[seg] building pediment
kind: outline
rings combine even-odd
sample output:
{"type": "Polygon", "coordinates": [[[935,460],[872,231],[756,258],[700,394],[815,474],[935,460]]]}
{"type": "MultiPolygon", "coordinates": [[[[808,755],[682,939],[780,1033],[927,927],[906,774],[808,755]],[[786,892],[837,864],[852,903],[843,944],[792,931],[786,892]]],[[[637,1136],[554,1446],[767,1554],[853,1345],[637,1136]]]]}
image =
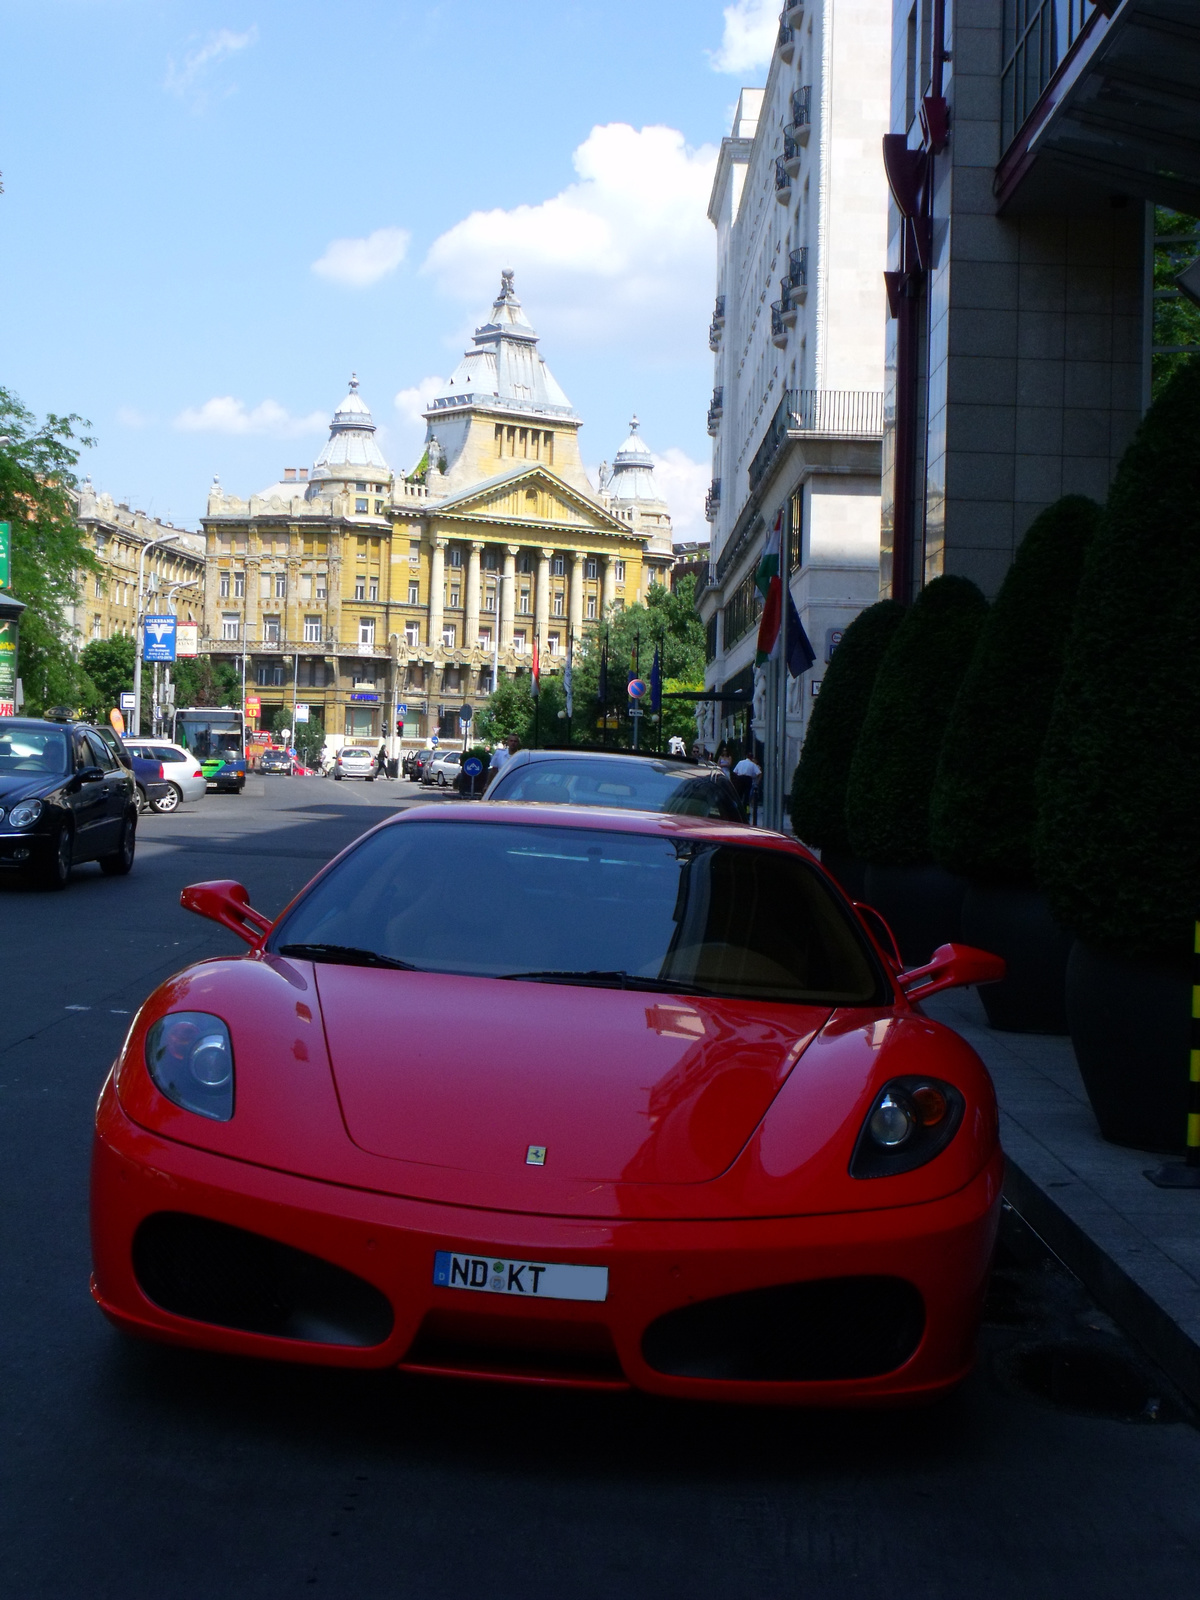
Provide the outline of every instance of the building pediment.
{"type": "Polygon", "coordinates": [[[533,466],[479,483],[430,509],[435,517],[475,523],[498,523],[525,525],[532,529],[566,528],[578,533],[627,539],[633,537],[629,528],[595,501],[580,493],[556,474],[542,466],[533,466]]]}

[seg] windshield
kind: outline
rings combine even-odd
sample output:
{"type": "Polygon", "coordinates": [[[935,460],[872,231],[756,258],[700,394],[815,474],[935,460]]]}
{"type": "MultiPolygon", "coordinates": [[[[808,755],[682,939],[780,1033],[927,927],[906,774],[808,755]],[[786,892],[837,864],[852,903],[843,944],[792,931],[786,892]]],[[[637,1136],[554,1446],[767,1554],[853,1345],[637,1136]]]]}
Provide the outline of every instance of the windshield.
{"type": "Polygon", "coordinates": [[[63,731],[19,728],[0,729],[0,773],[32,773],[61,774],[68,771],[67,744],[63,731]]]}
{"type": "Polygon", "coordinates": [[[242,753],[242,738],[240,729],[227,722],[188,717],[177,719],[176,734],[179,742],[200,760],[222,759],[230,757],[240,757],[242,753]]]}
{"type": "Polygon", "coordinates": [[[532,761],[503,771],[488,792],[488,799],[606,807],[697,816],[733,821],[743,820],[736,803],[723,785],[706,776],[662,762],[618,757],[600,760],[565,758],[532,761]]]}
{"type": "Polygon", "coordinates": [[[887,1004],[891,997],[861,935],[815,869],[799,855],[767,848],[595,830],[501,823],[443,824],[412,821],[374,833],[308,892],[272,937],[270,948],[334,960],[376,958],[425,970],[503,977],[689,989],[698,993],[832,1005],[887,1004]]]}

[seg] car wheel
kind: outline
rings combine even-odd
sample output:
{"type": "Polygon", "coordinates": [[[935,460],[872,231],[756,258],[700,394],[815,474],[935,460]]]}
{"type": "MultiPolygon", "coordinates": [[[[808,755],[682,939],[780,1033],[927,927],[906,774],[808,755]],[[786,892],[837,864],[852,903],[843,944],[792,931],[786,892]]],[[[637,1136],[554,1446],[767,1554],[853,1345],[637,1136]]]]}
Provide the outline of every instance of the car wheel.
{"type": "Polygon", "coordinates": [[[339,772],[335,772],[333,776],[335,781],[342,781],[343,775],[339,772]]]}
{"type": "Polygon", "coordinates": [[[179,788],[172,783],[167,794],[156,800],[153,804],[154,810],[160,813],[170,813],[177,809],[182,799],[182,794],[179,788]]]}
{"type": "Polygon", "coordinates": [[[99,864],[103,873],[107,875],[127,875],[133,866],[136,844],[136,817],[126,815],[122,827],[121,840],[117,850],[110,855],[100,858],[99,864]]]}
{"type": "Polygon", "coordinates": [[[140,784],[137,787],[137,809],[139,813],[145,813],[149,808],[149,803],[145,791],[140,784]]]}
{"type": "Polygon", "coordinates": [[[51,890],[61,890],[65,888],[70,878],[73,858],[73,830],[69,824],[65,823],[59,829],[52,855],[43,868],[42,877],[43,886],[51,890]]]}
{"type": "Polygon", "coordinates": [[[437,787],[446,787],[446,778],[444,772],[438,772],[436,779],[437,787]]]}

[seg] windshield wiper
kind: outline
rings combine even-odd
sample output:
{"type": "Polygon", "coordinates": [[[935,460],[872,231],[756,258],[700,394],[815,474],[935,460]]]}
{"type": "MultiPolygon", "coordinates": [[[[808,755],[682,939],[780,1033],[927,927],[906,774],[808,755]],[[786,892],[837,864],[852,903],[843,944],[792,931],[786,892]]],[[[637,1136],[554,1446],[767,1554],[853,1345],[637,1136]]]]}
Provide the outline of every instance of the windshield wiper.
{"type": "Polygon", "coordinates": [[[290,943],[278,947],[278,954],[324,962],[412,971],[422,970],[414,964],[362,948],[330,943],[290,943]]]}
{"type": "Polygon", "coordinates": [[[614,987],[624,989],[697,995],[712,995],[716,991],[697,984],[662,978],[633,975],[623,970],[596,970],[546,969],[496,975],[503,979],[614,987]]]}

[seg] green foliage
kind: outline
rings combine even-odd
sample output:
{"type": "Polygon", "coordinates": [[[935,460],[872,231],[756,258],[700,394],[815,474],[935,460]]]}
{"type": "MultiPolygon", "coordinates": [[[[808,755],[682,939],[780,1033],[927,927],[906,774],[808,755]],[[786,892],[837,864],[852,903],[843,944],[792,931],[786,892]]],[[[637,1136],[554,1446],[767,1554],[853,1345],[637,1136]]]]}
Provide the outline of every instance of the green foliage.
{"type": "Polygon", "coordinates": [[[121,693],[132,692],[134,684],[135,644],[133,636],[118,634],[109,638],[90,641],[80,654],[79,663],[85,677],[82,705],[85,714],[94,722],[107,721],[109,711],[119,706],[121,693]]]}
{"type": "Polygon", "coordinates": [[[298,724],[293,732],[293,743],[301,761],[307,766],[315,766],[325,742],[325,728],[318,708],[310,707],[310,720],[306,723],[298,724]]]}
{"type": "Polygon", "coordinates": [[[74,432],[77,425],[88,426],[78,416],[49,414],[41,425],[9,390],[0,387],[0,434],[11,441],[0,449],[0,519],[12,524],[12,595],[30,607],[21,620],[19,670],[25,692],[25,714],[38,715],[49,705],[77,706],[90,692],[73,648],[75,641],[64,613],[76,601],[80,574],[99,569],[76,524],[71,496],[80,449],[95,442],[74,432]]]}
{"type": "Polygon", "coordinates": [[[1035,772],[1046,735],[1085,559],[1102,513],[1090,498],[1069,495],[1046,509],[1029,528],[986,620],[951,713],[941,751],[931,805],[931,836],[935,858],[950,871],[979,880],[1033,882],[1033,840],[1037,810],[1035,772]]]}
{"type": "Polygon", "coordinates": [[[896,601],[883,600],[865,609],[847,628],[826,669],[813,710],[792,785],[789,811],[798,837],[820,849],[851,852],[846,820],[846,793],[853,756],[881,662],[892,638],[905,616],[905,608],[896,601]]]}
{"type": "Polygon", "coordinates": [[[930,801],[943,734],[953,701],[987,613],[987,604],[977,587],[965,578],[945,574],[922,589],[890,641],[879,668],[852,761],[845,806],[852,853],[869,862],[882,865],[912,865],[930,862],[930,801]]]}
{"type": "Polygon", "coordinates": [[[1155,211],[1155,243],[1153,255],[1153,280],[1154,298],[1152,343],[1155,350],[1152,360],[1154,398],[1158,397],[1173,374],[1190,359],[1180,346],[1200,346],[1200,308],[1181,294],[1175,284],[1175,277],[1200,254],[1200,219],[1159,207],[1155,211]]]}
{"type": "Polygon", "coordinates": [[[429,467],[429,451],[427,446],[418,463],[411,473],[406,476],[405,481],[410,484],[425,484],[429,467]]]}
{"type": "Polygon", "coordinates": [[[515,734],[523,739],[525,730],[532,719],[532,701],[529,676],[513,678],[502,675],[496,689],[476,715],[474,726],[477,737],[487,742],[490,748],[504,741],[515,734]]]}
{"type": "Polygon", "coordinates": [[[230,662],[218,662],[215,667],[208,655],[176,660],[171,669],[176,689],[176,707],[237,706],[241,703],[241,679],[237,668],[230,662]]]}
{"type": "Polygon", "coordinates": [[[1039,809],[1034,862],[1056,919],[1089,944],[1133,957],[1186,959],[1191,947],[1193,921],[1200,906],[1200,742],[1200,403],[1200,359],[1193,358],[1175,374],[1147,414],[1119,466],[1083,575],[1059,689],[1037,778],[1039,809]]]}

